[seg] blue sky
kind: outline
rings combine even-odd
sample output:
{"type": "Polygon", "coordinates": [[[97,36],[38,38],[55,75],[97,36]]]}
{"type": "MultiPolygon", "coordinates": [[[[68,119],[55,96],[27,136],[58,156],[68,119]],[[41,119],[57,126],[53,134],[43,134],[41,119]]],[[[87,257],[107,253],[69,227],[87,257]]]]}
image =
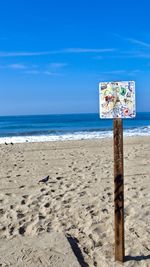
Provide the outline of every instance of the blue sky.
{"type": "Polygon", "coordinates": [[[140,1],[98,0],[42,0],[6,0],[0,2],[0,111],[0,115],[68,113],[93,112],[98,112],[98,83],[102,81],[121,80],[136,80],[137,107],[137,111],[150,111],[149,95],[150,73],[150,0],[144,0],[140,1]]]}

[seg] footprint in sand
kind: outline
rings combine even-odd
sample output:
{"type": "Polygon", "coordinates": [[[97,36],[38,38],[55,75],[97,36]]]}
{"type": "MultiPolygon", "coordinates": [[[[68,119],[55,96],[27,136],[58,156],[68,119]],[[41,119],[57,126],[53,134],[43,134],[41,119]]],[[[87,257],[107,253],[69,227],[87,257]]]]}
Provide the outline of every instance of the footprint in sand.
{"type": "Polygon", "coordinates": [[[0,225],[0,232],[2,232],[6,231],[6,227],[2,225],[0,225]]]}
{"type": "Polygon", "coordinates": [[[17,211],[17,219],[21,219],[25,217],[25,215],[21,212],[23,211],[17,211]]]}
{"type": "Polygon", "coordinates": [[[56,177],[57,180],[60,180],[64,177],[56,177]]]}
{"type": "Polygon", "coordinates": [[[12,236],[15,229],[15,227],[13,225],[12,227],[10,227],[9,232],[10,236],[11,234],[12,236]]]}
{"type": "Polygon", "coordinates": [[[22,196],[24,199],[28,199],[29,195],[24,195],[22,196]]]}
{"type": "Polygon", "coordinates": [[[24,185],[22,185],[18,188],[22,189],[26,186],[24,185]]]}
{"type": "Polygon", "coordinates": [[[102,209],[103,214],[104,213],[107,213],[108,215],[108,210],[106,208],[102,209]]]}
{"type": "Polygon", "coordinates": [[[50,207],[50,203],[46,203],[44,206],[45,208],[49,208],[50,207]]]}
{"type": "Polygon", "coordinates": [[[87,185],[82,188],[84,189],[91,188],[87,185]]]}
{"type": "Polygon", "coordinates": [[[85,195],[87,193],[84,191],[80,193],[78,193],[79,195],[79,197],[81,197],[85,195]]]}
{"type": "Polygon", "coordinates": [[[26,201],[24,199],[21,201],[21,205],[25,205],[26,203],[26,201]]]}
{"type": "Polygon", "coordinates": [[[24,235],[26,231],[25,226],[21,226],[18,231],[20,235],[24,235]]]}
{"type": "Polygon", "coordinates": [[[43,187],[40,191],[42,192],[46,191],[45,187],[44,189],[43,187]]]}
{"type": "Polygon", "coordinates": [[[42,220],[44,220],[46,218],[43,214],[39,214],[39,221],[42,220]]]}
{"type": "Polygon", "coordinates": [[[5,213],[4,209],[0,209],[0,216],[3,216],[6,212],[5,213]]]}

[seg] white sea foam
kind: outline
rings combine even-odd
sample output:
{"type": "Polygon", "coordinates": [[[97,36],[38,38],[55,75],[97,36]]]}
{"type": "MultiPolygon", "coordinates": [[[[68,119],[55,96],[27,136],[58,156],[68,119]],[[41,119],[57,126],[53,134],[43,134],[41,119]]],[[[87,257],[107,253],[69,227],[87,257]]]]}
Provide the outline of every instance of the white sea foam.
{"type": "MultiPolygon", "coordinates": [[[[113,134],[112,131],[94,131],[90,132],[86,131],[88,132],[80,132],[70,133],[58,135],[49,135],[29,136],[22,136],[4,137],[0,137],[0,144],[7,143],[16,143],[35,142],[44,142],[57,141],[76,140],[98,139],[107,138],[111,138],[113,134]]],[[[124,130],[124,136],[149,136],[150,134],[150,126],[146,126],[148,127],[145,127],[133,129],[124,130]]]]}

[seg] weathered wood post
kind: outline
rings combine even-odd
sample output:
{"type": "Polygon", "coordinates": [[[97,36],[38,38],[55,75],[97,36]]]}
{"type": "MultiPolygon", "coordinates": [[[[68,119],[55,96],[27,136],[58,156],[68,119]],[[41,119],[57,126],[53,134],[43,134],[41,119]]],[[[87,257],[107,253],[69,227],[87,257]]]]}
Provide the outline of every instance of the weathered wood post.
{"type": "Polygon", "coordinates": [[[114,209],[115,234],[115,260],[118,261],[123,262],[124,260],[125,253],[124,240],[124,176],[123,155],[123,130],[122,119],[114,119],[114,209]]]}
{"type": "Polygon", "coordinates": [[[124,181],[123,146],[123,126],[122,119],[129,119],[134,118],[136,114],[135,99],[135,81],[118,81],[120,82],[114,81],[116,82],[103,82],[99,84],[100,109],[100,119],[114,119],[114,213],[115,245],[115,260],[118,261],[123,262],[125,258],[125,249],[124,218],[124,181]]]}

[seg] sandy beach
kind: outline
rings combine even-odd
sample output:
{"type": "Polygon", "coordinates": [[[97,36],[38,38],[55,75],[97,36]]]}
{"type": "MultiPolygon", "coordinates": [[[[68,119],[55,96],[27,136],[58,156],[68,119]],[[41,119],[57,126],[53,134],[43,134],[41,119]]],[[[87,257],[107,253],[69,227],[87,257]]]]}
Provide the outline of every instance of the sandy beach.
{"type": "MultiPolygon", "coordinates": [[[[77,256],[81,266],[97,267],[120,266],[120,263],[114,263],[114,219],[113,196],[114,189],[113,178],[113,143],[112,139],[100,139],[98,140],[64,141],[56,142],[32,143],[0,145],[0,159],[1,163],[0,174],[0,237],[1,243],[14,238],[27,236],[34,237],[46,232],[54,231],[65,234],[72,243],[72,246],[76,254],[76,246],[78,250],[77,256]],[[50,176],[47,183],[38,183],[44,176],[50,176]]],[[[124,162],[125,184],[125,237],[126,261],[123,266],[150,266],[150,153],[150,137],[126,137],[124,140],[124,162]]],[[[0,266],[4,266],[2,260],[0,255],[0,266]]]]}

